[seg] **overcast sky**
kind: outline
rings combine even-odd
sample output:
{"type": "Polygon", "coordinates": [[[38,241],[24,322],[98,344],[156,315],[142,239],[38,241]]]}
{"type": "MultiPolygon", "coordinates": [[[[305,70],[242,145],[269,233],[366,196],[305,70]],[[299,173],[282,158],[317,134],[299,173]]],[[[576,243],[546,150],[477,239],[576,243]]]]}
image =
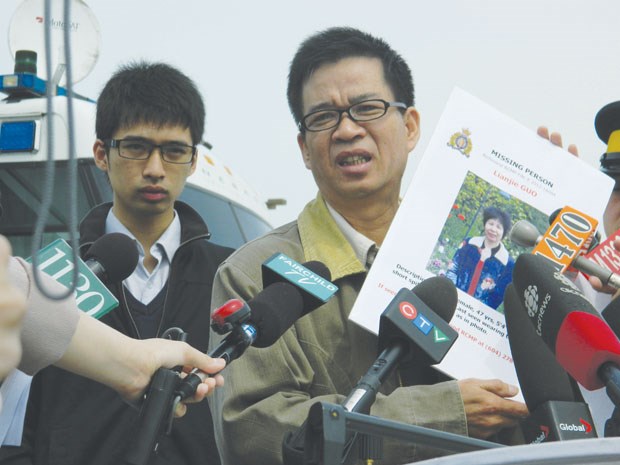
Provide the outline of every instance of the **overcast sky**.
{"type": "MultiPolygon", "coordinates": [[[[314,32],[337,24],[357,27],[384,38],[411,64],[416,88],[416,105],[421,114],[421,139],[411,157],[403,188],[404,192],[424,151],[453,86],[459,86],[533,130],[541,123],[561,132],[567,141],[577,143],[583,158],[595,167],[606,146],[594,134],[593,117],[603,105],[620,99],[620,2],[616,0],[381,0],[315,0],[307,3],[290,0],[235,1],[187,0],[86,0],[99,22],[102,39],[99,60],[90,75],[76,85],[76,92],[95,98],[117,65],[139,58],[169,62],[183,70],[198,84],[207,104],[206,139],[214,145],[214,153],[255,187],[264,198],[285,197],[289,204],[271,213],[270,220],[275,226],[295,218],[305,203],[317,193],[311,174],[303,166],[296,141],[296,129],[288,109],[285,94],[288,65],[300,41],[314,32]]],[[[12,72],[13,64],[6,41],[11,15],[22,0],[1,0],[3,11],[0,17],[0,75],[12,72]]]]}

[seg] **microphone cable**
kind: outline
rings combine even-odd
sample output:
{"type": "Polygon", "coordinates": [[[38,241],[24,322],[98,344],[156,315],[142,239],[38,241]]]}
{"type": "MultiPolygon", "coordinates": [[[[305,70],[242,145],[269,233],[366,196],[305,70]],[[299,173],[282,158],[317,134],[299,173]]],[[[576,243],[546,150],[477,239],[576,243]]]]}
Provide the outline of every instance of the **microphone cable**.
{"type": "Polygon", "coordinates": [[[79,277],[78,265],[79,261],[78,252],[79,247],[77,225],[77,159],[75,151],[73,100],[72,65],[70,45],[70,23],[71,13],[70,6],[71,0],[64,0],[64,22],[63,26],[64,40],[64,50],[66,70],[66,87],[69,153],[68,170],[69,185],[68,194],[68,221],[69,241],[72,251],[73,276],[70,288],[59,294],[55,294],[46,289],[41,279],[38,267],[38,250],[41,246],[44,232],[52,201],[55,169],[54,160],[54,145],[53,100],[60,77],[51,78],[52,71],[51,34],[51,0],[45,0],[44,7],[44,34],[47,82],[46,87],[47,136],[48,152],[41,200],[32,240],[32,258],[33,276],[35,284],[44,296],[53,300],[62,300],[72,295],[76,290],[79,277]]]}

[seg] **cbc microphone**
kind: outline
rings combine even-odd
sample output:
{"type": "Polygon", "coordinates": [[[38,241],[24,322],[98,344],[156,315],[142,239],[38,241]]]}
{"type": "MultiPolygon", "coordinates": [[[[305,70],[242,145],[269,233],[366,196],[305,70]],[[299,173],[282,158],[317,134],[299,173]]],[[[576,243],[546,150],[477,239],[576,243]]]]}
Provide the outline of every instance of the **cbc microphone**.
{"type": "Polygon", "coordinates": [[[455,286],[449,279],[442,277],[433,277],[420,282],[413,290],[401,289],[381,315],[378,344],[380,355],[342,404],[344,408],[351,412],[368,413],[381,385],[401,362],[413,362],[417,365],[427,366],[440,363],[459,335],[447,323],[452,317],[457,306],[458,298],[455,286]]]}
{"type": "Polygon", "coordinates": [[[517,259],[513,273],[513,282],[519,299],[526,309],[537,334],[541,337],[554,354],[561,366],[578,382],[590,391],[606,386],[608,394],[615,405],[620,405],[620,342],[614,333],[573,283],[560,273],[543,257],[525,254],[517,259]]]}
{"type": "Polygon", "coordinates": [[[108,284],[114,283],[122,281],[131,275],[135,269],[137,265],[139,257],[138,251],[134,241],[126,235],[121,233],[110,233],[102,236],[93,243],[84,256],[85,263],[89,268],[103,283],[108,284]]]}
{"type": "MultiPolygon", "coordinates": [[[[620,290],[620,275],[616,274],[605,268],[599,265],[594,261],[587,258],[581,255],[577,255],[571,263],[571,266],[589,276],[595,276],[600,279],[603,285],[610,285],[620,290]]],[[[543,237],[539,232],[535,226],[526,220],[519,220],[512,228],[509,234],[510,240],[518,245],[525,247],[533,247],[537,245],[543,237]]]]}
{"type": "Polygon", "coordinates": [[[513,285],[511,283],[506,289],[504,297],[504,308],[510,348],[521,390],[530,414],[521,427],[527,444],[563,440],[597,437],[590,411],[583,399],[576,383],[559,364],[552,353],[535,331],[525,309],[521,303],[513,285]]]}

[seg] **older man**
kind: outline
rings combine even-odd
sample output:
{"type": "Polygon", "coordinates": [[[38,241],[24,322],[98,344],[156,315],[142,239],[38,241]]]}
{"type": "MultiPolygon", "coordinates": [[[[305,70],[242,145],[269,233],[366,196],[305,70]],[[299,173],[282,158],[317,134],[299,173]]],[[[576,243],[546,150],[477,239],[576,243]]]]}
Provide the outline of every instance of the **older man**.
{"type": "MultiPolygon", "coordinates": [[[[279,250],[297,261],[320,260],[327,265],[341,291],[330,302],[297,322],[272,348],[251,349],[228,369],[225,393],[214,396],[212,404],[217,440],[223,462],[228,465],[282,463],[281,445],[283,434],[300,426],[307,416],[310,405],[318,401],[341,403],[377,356],[377,337],[347,320],[374,256],[382,243],[399,206],[401,182],[407,161],[419,138],[419,114],[415,107],[411,72],[405,61],[382,40],[352,28],[332,28],[311,36],[299,48],[291,64],[288,87],[288,101],[299,129],[298,142],[304,164],[314,176],[319,192],[294,221],[241,248],[222,264],[215,279],[212,304],[214,308],[233,297],[250,298],[261,289],[260,263],[279,250]]],[[[431,385],[406,387],[402,381],[408,374],[397,372],[383,385],[370,413],[376,416],[484,439],[504,428],[515,425],[517,420],[528,413],[524,404],[508,399],[517,393],[517,388],[496,380],[473,380],[447,381],[431,385]]],[[[423,447],[401,444],[384,448],[383,464],[404,463],[439,453],[423,447]]],[[[438,380],[427,378],[424,383],[432,384],[438,380]]]]}

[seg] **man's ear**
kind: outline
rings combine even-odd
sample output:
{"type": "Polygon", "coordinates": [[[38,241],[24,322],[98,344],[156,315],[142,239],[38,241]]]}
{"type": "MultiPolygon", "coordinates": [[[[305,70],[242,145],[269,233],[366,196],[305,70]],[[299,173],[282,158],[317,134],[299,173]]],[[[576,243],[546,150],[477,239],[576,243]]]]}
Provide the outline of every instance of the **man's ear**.
{"type": "Polygon", "coordinates": [[[309,152],[306,144],[305,141],[304,135],[301,134],[303,133],[298,133],[297,140],[304,163],[307,169],[311,170],[311,162],[309,152]]]}
{"type": "Polygon", "coordinates": [[[404,115],[407,132],[407,143],[408,151],[410,152],[414,149],[418,142],[420,135],[420,117],[418,111],[413,107],[408,107],[404,115]]]}
{"type": "Polygon", "coordinates": [[[97,138],[93,146],[93,154],[95,162],[98,168],[105,172],[109,171],[108,158],[105,145],[103,141],[97,138]]]}
{"type": "Polygon", "coordinates": [[[195,171],[197,166],[197,162],[199,154],[198,153],[196,148],[196,153],[194,156],[191,164],[190,169],[189,175],[192,175],[195,171]]]}

